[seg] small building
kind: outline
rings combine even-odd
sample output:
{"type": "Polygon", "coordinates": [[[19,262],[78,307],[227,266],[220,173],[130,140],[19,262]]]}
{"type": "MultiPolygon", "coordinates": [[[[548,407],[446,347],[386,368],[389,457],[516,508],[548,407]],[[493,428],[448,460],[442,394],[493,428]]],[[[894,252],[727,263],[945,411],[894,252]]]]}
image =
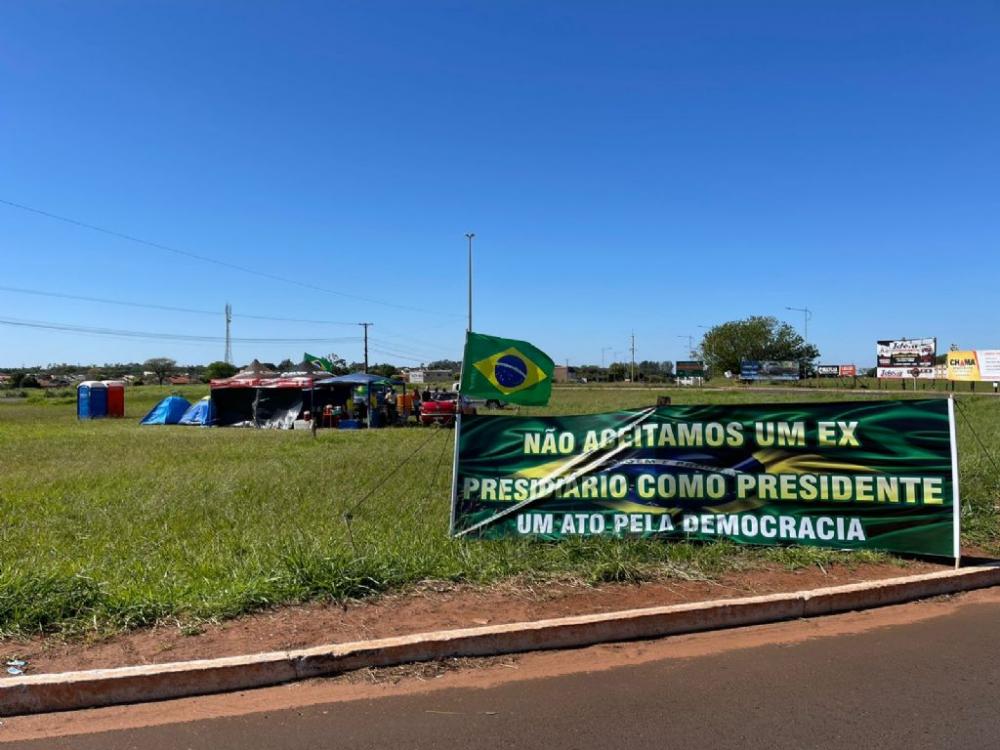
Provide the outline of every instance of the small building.
{"type": "Polygon", "coordinates": [[[452,380],[452,372],[448,370],[438,369],[416,369],[408,371],[408,383],[427,383],[447,381],[452,380]]]}

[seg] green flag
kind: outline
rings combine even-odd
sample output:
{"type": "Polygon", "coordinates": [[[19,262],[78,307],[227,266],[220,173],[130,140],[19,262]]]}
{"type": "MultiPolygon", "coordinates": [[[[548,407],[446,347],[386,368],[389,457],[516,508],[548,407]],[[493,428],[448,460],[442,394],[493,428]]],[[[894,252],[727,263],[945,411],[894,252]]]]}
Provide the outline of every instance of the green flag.
{"type": "Polygon", "coordinates": [[[308,353],[304,353],[303,358],[304,361],[317,365],[327,372],[333,372],[333,364],[329,359],[312,355],[308,353]]]}
{"type": "Polygon", "coordinates": [[[469,397],[502,400],[511,403],[526,405],[544,405],[548,403],[551,393],[554,365],[550,357],[528,342],[468,332],[464,353],[460,393],[469,397]]]}

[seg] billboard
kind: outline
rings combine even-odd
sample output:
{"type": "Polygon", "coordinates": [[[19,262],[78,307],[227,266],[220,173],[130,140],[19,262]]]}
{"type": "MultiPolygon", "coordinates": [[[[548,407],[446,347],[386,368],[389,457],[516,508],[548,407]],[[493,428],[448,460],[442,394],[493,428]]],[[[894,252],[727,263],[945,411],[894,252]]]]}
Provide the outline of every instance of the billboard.
{"type": "Polygon", "coordinates": [[[934,379],[939,376],[934,365],[926,367],[877,367],[876,377],[884,379],[909,379],[913,378],[924,379],[934,379]]]}
{"type": "Polygon", "coordinates": [[[553,540],[585,536],[639,537],[669,540],[726,538],[740,543],[772,545],[793,544],[844,549],[872,549],[952,557],[957,553],[957,463],[953,439],[953,401],[946,399],[822,403],[664,406],[579,416],[523,417],[480,415],[463,416],[456,446],[452,507],[452,534],[477,538],[530,538],[553,540]]]}
{"type": "Polygon", "coordinates": [[[1000,350],[963,350],[948,352],[946,362],[948,380],[963,381],[1000,381],[1000,350]]]}
{"type": "Polygon", "coordinates": [[[934,378],[934,368],[936,353],[936,338],[931,338],[883,340],[877,341],[877,378],[934,378]]]}
{"type": "Polygon", "coordinates": [[[839,377],[841,368],[839,365],[817,365],[815,369],[818,377],[839,377]]]}
{"type": "Polygon", "coordinates": [[[800,379],[800,364],[796,361],[769,361],[741,360],[740,379],[745,380],[779,380],[788,381],[800,379]]]}
{"type": "Polygon", "coordinates": [[[675,369],[677,378],[705,378],[705,366],[703,361],[677,361],[675,369]]]}
{"type": "Polygon", "coordinates": [[[857,377],[857,370],[855,365],[841,365],[839,373],[840,377],[857,377]]]}

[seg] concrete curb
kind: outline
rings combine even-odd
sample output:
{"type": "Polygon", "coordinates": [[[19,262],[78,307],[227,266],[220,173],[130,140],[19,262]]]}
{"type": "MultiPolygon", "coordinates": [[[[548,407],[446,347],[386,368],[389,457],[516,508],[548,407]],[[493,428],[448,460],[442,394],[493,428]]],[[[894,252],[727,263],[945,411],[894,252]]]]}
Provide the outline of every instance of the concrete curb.
{"type": "Polygon", "coordinates": [[[0,714],[5,716],[87,708],[168,699],[269,686],[305,678],[327,676],[355,669],[457,657],[482,656],[538,650],[581,647],[607,642],[647,638],[750,625],[877,607],[1000,584],[1000,567],[992,565],[790,593],[704,602],[427,633],[281,652],[141,666],[36,675],[0,679],[0,714]]]}

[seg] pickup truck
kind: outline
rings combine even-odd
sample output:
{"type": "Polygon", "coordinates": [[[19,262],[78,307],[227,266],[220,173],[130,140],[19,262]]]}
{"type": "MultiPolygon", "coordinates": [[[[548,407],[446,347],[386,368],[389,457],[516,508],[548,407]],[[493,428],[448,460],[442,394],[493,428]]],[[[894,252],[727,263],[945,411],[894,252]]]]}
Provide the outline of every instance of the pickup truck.
{"type": "MultiPolygon", "coordinates": [[[[435,425],[449,427],[454,426],[455,422],[456,409],[460,399],[456,393],[441,393],[437,399],[421,402],[420,409],[420,422],[426,426],[435,425]]],[[[462,396],[461,401],[462,415],[469,415],[477,413],[476,407],[467,399],[462,396]]]]}
{"type": "MultiPolygon", "coordinates": [[[[481,406],[490,409],[502,409],[506,406],[505,402],[495,399],[475,399],[467,398],[468,403],[478,407],[481,406]]],[[[457,382],[453,384],[452,391],[458,392],[459,390],[460,383],[457,382]]]]}

